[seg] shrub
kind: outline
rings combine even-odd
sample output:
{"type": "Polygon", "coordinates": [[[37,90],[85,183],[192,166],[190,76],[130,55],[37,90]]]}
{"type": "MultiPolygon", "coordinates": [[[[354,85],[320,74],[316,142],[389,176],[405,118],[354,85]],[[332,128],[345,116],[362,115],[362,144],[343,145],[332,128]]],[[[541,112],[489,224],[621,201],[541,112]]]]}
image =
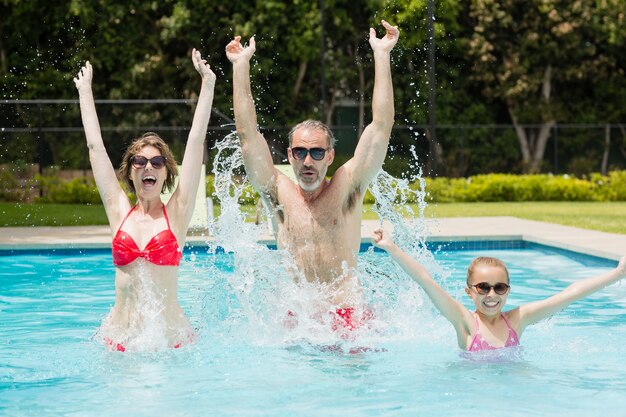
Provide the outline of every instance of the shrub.
{"type": "Polygon", "coordinates": [[[22,202],[26,200],[30,193],[30,181],[17,178],[12,172],[2,169],[4,170],[0,170],[0,182],[2,185],[0,188],[0,201],[7,202],[22,202]]]}
{"type": "Polygon", "coordinates": [[[213,195],[215,191],[215,179],[213,175],[206,175],[206,196],[209,197],[213,198],[214,196],[213,195]]]}
{"type": "MultiPolygon", "coordinates": [[[[256,204],[260,196],[248,181],[244,186],[242,190],[241,195],[238,200],[238,203],[244,205],[252,205],[256,204]]],[[[206,175],[206,193],[207,197],[211,197],[213,199],[217,202],[218,198],[215,194],[215,179],[214,175],[206,175]]],[[[237,187],[241,186],[240,182],[239,177],[233,177],[233,181],[237,181],[237,187]]],[[[230,193],[231,197],[233,195],[234,191],[233,185],[231,183],[230,193]]]]}
{"type": "Polygon", "coordinates": [[[238,203],[242,205],[252,205],[256,204],[260,197],[258,193],[252,186],[248,181],[244,187],[241,195],[238,200],[238,203]]]}
{"type": "Polygon", "coordinates": [[[102,202],[94,181],[85,177],[81,178],[76,178],[69,181],[64,181],[55,176],[46,176],[36,175],[35,180],[44,194],[40,197],[36,198],[36,202],[43,203],[76,204],[102,204],[102,202]]]}
{"type": "Polygon", "coordinates": [[[610,189],[614,194],[614,200],[622,201],[626,201],[626,170],[622,171],[611,171],[608,176],[608,184],[601,188],[609,190],[610,189]]]}
{"type": "Polygon", "coordinates": [[[542,189],[544,201],[598,201],[598,194],[593,192],[593,184],[586,180],[567,176],[554,176],[546,179],[542,189]]]}
{"type": "Polygon", "coordinates": [[[607,176],[593,174],[588,178],[577,178],[565,175],[561,176],[556,176],[548,174],[530,175],[495,174],[479,175],[467,178],[444,178],[426,179],[427,185],[426,189],[428,200],[435,202],[479,202],[518,201],[626,201],[626,171],[613,171],[607,176]]]}

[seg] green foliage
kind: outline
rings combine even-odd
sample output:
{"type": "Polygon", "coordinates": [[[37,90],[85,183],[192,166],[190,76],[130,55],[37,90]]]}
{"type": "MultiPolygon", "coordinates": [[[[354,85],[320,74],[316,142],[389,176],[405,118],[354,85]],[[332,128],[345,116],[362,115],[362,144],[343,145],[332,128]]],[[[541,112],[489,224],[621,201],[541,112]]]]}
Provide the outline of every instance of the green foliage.
{"type": "Polygon", "coordinates": [[[257,191],[247,182],[242,193],[237,202],[242,205],[253,205],[257,203],[260,197],[257,191]]]}
{"type": "Polygon", "coordinates": [[[0,201],[9,202],[23,202],[31,200],[33,185],[33,178],[35,167],[32,165],[18,160],[8,164],[0,165],[0,201]]]}
{"type": "Polygon", "coordinates": [[[215,179],[214,175],[206,175],[206,196],[209,197],[213,198],[214,196],[215,191],[215,187],[214,183],[215,179]]]}
{"type": "Polygon", "coordinates": [[[532,201],[626,201],[626,171],[613,171],[607,176],[596,174],[591,175],[589,179],[572,177],[565,175],[561,176],[547,175],[521,175],[499,174],[479,175],[466,178],[444,178],[426,179],[427,185],[426,189],[429,201],[436,202],[475,202],[532,201]]]}
{"type": "Polygon", "coordinates": [[[43,195],[35,200],[40,203],[47,203],[70,204],[80,203],[87,204],[102,204],[100,196],[98,192],[94,181],[86,178],[77,178],[67,181],[60,179],[56,175],[48,176],[37,175],[35,181],[42,191],[43,195]]]}
{"type": "Polygon", "coordinates": [[[0,183],[3,185],[0,188],[0,201],[5,202],[22,202],[26,200],[29,193],[28,181],[21,180],[8,170],[0,170],[0,183]]]}
{"type": "Polygon", "coordinates": [[[588,181],[594,184],[597,188],[597,193],[601,196],[600,201],[626,201],[626,171],[612,171],[606,176],[596,173],[590,175],[588,181]]]}
{"type": "MultiPolygon", "coordinates": [[[[72,79],[83,62],[89,59],[94,67],[94,94],[97,99],[136,99],[197,98],[199,81],[190,59],[191,48],[199,48],[218,76],[213,108],[231,118],[232,103],[231,67],[223,48],[236,35],[257,37],[257,51],[252,63],[252,86],[261,126],[276,130],[310,117],[327,120],[320,103],[322,74],[328,104],[344,99],[371,101],[374,65],[367,38],[369,26],[382,35],[380,19],[399,25],[402,37],[391,55],[397,125],[428,122],[428,49],[427,0],[325,0],[325,39],[321,39],[321,13],[318,1],[282,0],[226,2],[215,0],[176,0],[143,2],[138,0],[75,0],[67,2],[34,2],[7,0],[0,2],[0,90],[4,99],[77,99],[72,79]],[[322,65],[322,44],[326,52],[322,65]]],[[[510,110],[515,108],[520,122],[537,123],[549,118],[566,123],[622,123],[626,115],[626,80],[623,48],[626,42],[622,0],[589,1],[549,0],[471,0],[440,0],[435,2],[436,82],[436,112],[438,124],[510,124],[510,110]],[[542,81],[547,65],[552,66],[552,92],[549,106],[541,100],[542,81]]],[[[129,139],[143,132],[142,127],[177,126],[181,131],[164,134],[180,159],[193,105],[123,105],[97,104],[105,143],[115,166],[129,139]]],[[[471,175],[487,172],[521,172],[521,157],[514,132],[483,134],[476,130],[465,138],[466,154],[459,155],[460,136],[441,136],[443,176],[471,175]]],[[[88,168],[83,132],[34,132],[0,132],[0,162],[20,160],[70,168],[88,168]]],[[[81,126],[78,105],[21,105],[0,105],[0,126],[20,128],[81,126]]],[[[600,158],[601,150],[586,151],[587,160],[569,161],[597,140],[587,133],[566,138],[560,130],[559,152],[566,156],[560,165],[578,175],[600,168],[589,163],[600,158]]],[[[412,134],[397,137],[399,147],[404,150],[416,140],[412,134]]],[[[399,176],[403,161],[388,161],[390,171],[399,176]]],[[[226,121],[215,113],[211,123],[220,126],[226,121]]]]}
{"type": "MultiPolygon", "coordinates": [[[[260,196],[248,181],[244,186],[244,187],[238,200],[238,203],[242,205],[252,205],[256,204],[260,196]]],[[[215,203],[219,203],[215,194],[215,180],[214,175],[206,175],[206,196],[214,199],[215,203]]],[[[234,187],[231,191],[231,197],[234,193],[234,187]]],[[[237,183],[237,187],[241,186],[237,183]]]]}

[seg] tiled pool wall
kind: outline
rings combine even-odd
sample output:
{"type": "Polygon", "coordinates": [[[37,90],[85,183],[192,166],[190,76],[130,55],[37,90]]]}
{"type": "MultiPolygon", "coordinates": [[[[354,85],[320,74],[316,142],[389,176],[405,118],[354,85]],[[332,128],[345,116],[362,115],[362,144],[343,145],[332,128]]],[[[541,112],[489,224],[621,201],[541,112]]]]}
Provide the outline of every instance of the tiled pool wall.
{"type": "MultiPolygon", "coordinates": [[[[431,252],[452,251],[479,251],[502,250],[521,250],[528,249],[540,251],[549,254],[559,254],[580,262],[587,266],[603,266],[610,267],[616,265],[616,261],[601,257],[528,241],[520,239],[513,240],[455,240],[427,241],[426,246],[431,252]]],[[[72,256],[84,254],[106,254],[111,252],[111,248],[70,248],[64,247],[60,248],[30,249],[0,249],[0,256],[31,255],[38,255],[47,256],[51,255],[66,256],[72,256]]],[[[184,254],[200,253],[208,248],[207,244],[185,244],[184,254]]],[[[360,251],[367,251],[372,245],[366,242],[361,244],[360,251]]],[[[216,253],[222,253],[225,251],[220,247],[216,247],[216,253]]],[[[276,249],[276,245],[270,244],[269,248],[276,249]]],[[[383,251],[375,247],[374,251],[383,251]]]]}

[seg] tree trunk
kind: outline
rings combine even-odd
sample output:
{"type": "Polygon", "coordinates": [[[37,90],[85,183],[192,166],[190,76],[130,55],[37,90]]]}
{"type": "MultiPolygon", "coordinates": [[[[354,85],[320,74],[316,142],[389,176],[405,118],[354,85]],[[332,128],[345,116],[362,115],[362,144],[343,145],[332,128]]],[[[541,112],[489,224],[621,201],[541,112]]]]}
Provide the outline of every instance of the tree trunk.
{"type": "Polygon", "coordinates": [[[524,167],[530,166],[531,155],[531,151],[530,146],[526,132],[523,126],[519,125],[517,118],[512,108],[511,104],[509,104],[508,109],[517,135],[521,153],[522,153],[522,162],[524,167]]]}
{"type": "MultiPolygon", "coordinates": [[[[620,124],[619,123],[619,127],[621,132],[624,139],[626,139],[626,130],[624,129],[624,125],[620,124]]],[[[624,157],[626,160],[626,150],[624,146],[620,146],[620,151],[621,153],[624,157]]],[[[626,140],[624,141],[625,143],[626,141],[626,140]]]]}
{"type": "Polygon", "coordinates": [[[551,131],[555,124],[555,120],[550,120],[541,124],[538,137],[534,147],[533,157],[532,158],[528,173],[540,173],[547,142],[550,136],[551,131]]]}
{"type": "Polygon", "coordinates": [[[301,89],[302,83],[306,73],[308,65],[308,61],[301,61],[299,67],[297,76],[293,91],[293,98],[292,102],[294,106],[297,102],[298,97],[301,89]]]}
{"type": "Polygon", "coordinates": [[[332,116],[336,105],[337,91],[333,88],[330,100],[326,107],[326,112],[325,119],[324,123],[328,126],[330,126],[332,122],[332,116]]]}
{"type": "Polygon", "coordinates": [[[608,172],[608,164],[610,148],[611,139],[610,134],[610,128],[609,124],[605,124],[605,145],[603,153],[602,161],[601,166],[601,171],[602,175],[606,176],[608,172]]]}
{"type": "MultiPolygon", "coordinates": [[[[520,125],[514,110],[516,107],[513,102],[509,102],[507,105],[518,139],[522,156],[522,160],[524,173],[536,173],[540,172],[547,143],[550,133],[556,122],[551,116],[548,120],[541,121],[538,136],[529,135],[524,126],[520,125]]],[[[551,98],[551,65],[548,65],[544,72],[541,95],[545,106],[549,111],[551,98]]],[[[547,111],[548,115],[551,112],[547,111]]]]}
{"type": "MultiPolygon", "coordinates": [[[[433,147],[428,147],[434,149],[434,157],[435,163],[437,167],[444,167],[443,160],[443,149],[440,142],[436,140],[433,147]]],[[[430,133],[430,129],[425,129],[425,135],[430,144],[433,140],[430,133]]],[[[427,168],[427,172],[432,172],[432,167],[428,166],[427,168]]]]}
{"type": "Polygon", "coordinates": [[[2,42],[2,36],[0,36],[0,65],[1,73],[7,74],[8,72],[8,68],[6,54],[3,43],[2,42]]]}

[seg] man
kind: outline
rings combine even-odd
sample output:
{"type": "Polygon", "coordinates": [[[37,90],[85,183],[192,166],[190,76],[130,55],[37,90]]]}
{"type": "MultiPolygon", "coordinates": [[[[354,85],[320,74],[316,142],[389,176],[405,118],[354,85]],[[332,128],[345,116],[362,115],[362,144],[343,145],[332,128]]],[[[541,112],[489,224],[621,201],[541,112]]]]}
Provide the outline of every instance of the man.
{"type": "Polygon", "coordinates": [[[372,121],[363,131],[353,157],[336,171],[331,180],[324,178],[335,156],[333,133],[319,121],[308,120],[296,125],[289,134],[288,158],[297,179],[297,185],[274,167],[269,147],[257,128],[257,119],[250,84],[250,60],[256,50],[253,36],[245,48],[240,42],[242,37],[238,36],[226,46],[227,57],[233,63],[233,96],[236,127],[241,143],[245,167],[250,181],[270,209],[278,247],[287,250],[292,254],[299,273],[309,281],[322,283],[328,288],[327,299],[337,310],[337,314],[345,321],[344,325],[353,326],[353,308],[363,309],[361,286],[357,277],[357,260],[360,244],[360,230],[363,198],[370,182],[381,168],[385,158],[394,120],[394,108],[390,61],[390,53],[399,38],[399,29],[382,20],[386,35],[378,39],[374,30],[370,28],[369,42],[374,53],[375,79],[372,103],[372,121]]]}

